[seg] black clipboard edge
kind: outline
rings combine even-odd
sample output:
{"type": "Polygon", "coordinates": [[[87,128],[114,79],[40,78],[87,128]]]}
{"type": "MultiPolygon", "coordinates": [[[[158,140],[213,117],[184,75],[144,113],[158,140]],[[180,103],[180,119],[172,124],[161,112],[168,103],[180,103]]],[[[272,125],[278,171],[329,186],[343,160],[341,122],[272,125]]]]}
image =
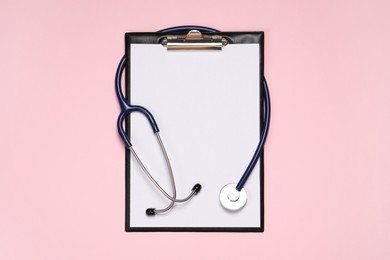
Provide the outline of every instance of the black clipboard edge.
{"type": "Polygon", "coordinates": [[[241,233],[246,232],[257,233],[262,232],[265,230],[263,228],[255,227],[126,227],[126,232],[228,232],[241,233]]]}

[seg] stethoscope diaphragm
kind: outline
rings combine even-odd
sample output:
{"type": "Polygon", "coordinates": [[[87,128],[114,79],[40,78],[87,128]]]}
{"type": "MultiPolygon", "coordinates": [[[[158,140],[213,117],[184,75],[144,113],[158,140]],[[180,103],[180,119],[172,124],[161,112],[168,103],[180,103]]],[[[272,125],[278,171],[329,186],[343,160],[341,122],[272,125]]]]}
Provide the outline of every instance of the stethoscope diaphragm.
{"type": "Polygon", "coordinates": [[[232,183],[226,185],[221,189],[219,199],[220,197],[220,202],[223,207],[228,210],[232,211],[236,211],[242,208],[246,204],[247,200],[247,194],[245,190],[242,188],[239,192],[236,188],[237,184],[232,183]]]}

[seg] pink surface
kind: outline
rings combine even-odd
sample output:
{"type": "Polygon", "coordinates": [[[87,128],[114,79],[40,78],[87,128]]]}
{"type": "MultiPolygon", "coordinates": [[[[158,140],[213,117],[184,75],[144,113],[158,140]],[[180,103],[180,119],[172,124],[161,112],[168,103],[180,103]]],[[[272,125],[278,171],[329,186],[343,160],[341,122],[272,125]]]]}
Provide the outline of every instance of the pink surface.
{"type": "Polygon", "coordinates": [[[3,0],[0,6],[0,232],[0,259],[136,259],[155,256],[161,259],[307,259],[390,259],[390,138],[389,101],[390,97],[389,6],[388,1],[202,1],[29,1],[3,0]],[[272,123],[265,156],[265,232],[257,234],[235,233],[124,233],[124,148],[116,131],[116,119],[119,109],[114,90],[113,79],[116,66],[124,50],[124,33],[128,31],[153,31],[167,27],[188,24],[204,25],[224,30],[264,30],[266,34],[266,74],[271,90],[273,108],[272,123]]]}

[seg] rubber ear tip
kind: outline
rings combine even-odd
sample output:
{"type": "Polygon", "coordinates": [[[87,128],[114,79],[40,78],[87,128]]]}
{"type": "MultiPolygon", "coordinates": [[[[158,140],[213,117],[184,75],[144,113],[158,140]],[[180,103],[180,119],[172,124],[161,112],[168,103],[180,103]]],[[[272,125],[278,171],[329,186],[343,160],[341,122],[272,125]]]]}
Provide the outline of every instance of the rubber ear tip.
{"type": "Polygon", "coordinates": [[[146,214],[150,216],[157,214],[155,212],[155,208],[149,208],[147,209],[146,210],[146,214]]]}
{"type": "Polygon", "coordinates": [[[197,185],[196,183],[192,189],[194,192],[195,190],[195,194],[199,193],[202,187],[198,182],[197,185]]]}

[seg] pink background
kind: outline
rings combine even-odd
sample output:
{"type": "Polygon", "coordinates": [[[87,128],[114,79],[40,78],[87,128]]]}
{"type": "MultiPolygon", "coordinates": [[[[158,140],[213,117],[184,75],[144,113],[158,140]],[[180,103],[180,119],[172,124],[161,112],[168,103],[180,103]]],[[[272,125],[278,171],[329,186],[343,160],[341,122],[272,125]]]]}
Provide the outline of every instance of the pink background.
{"type": "Polygon", "coordinates": [[[389,2],[384,0],[275,1],[140,1],[38,1],[2,0],[0,8],[0,259],[136,259],[153,256],[162,259],[320,259],[390,259],[390,103],[389,2]],[[188,24],[204,25],[224,30],[264,30],[266,34],[266,75],[270,85],[273,109],[272,121],[265,157],[265,233],[124,233],[124,148],[118,136],[115,123],[119,110],[113,84],[116,66],[124,51],[124,33],[130,31],[153,31],[172,26],[188,24]]]}

